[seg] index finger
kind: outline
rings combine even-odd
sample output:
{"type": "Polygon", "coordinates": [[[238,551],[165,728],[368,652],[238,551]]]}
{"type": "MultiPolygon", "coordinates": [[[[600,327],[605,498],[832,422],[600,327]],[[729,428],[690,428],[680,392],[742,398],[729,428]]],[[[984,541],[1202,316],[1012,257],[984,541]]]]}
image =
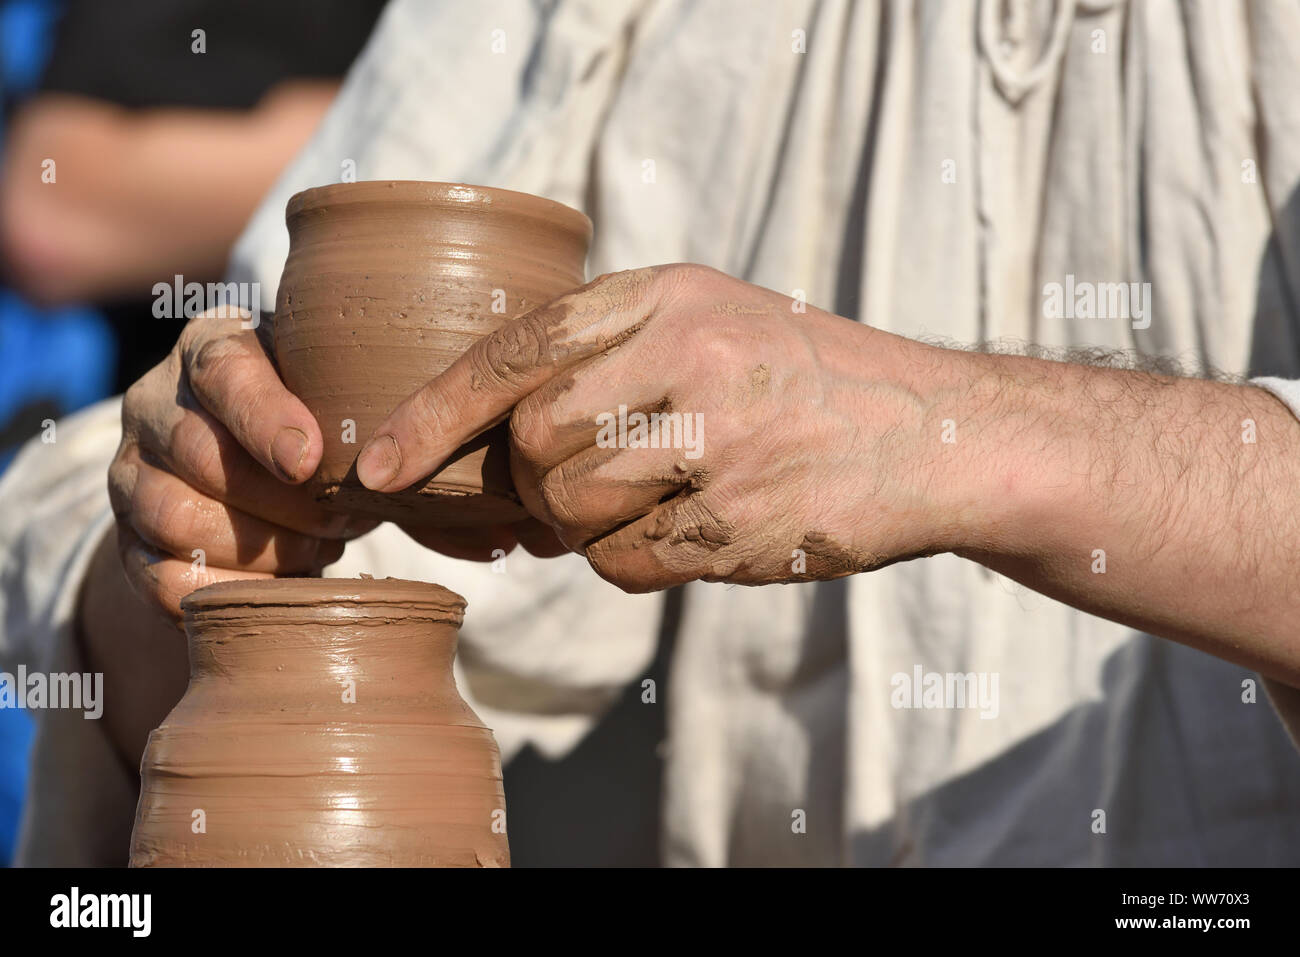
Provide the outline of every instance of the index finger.
{"type": "Polygon", "coordinates": [[[519,400],[565,370],[630,338],[650,318],[666,294],[665,267],[653,267],[602,276],[583,287],[508,322],[473,345],[446,370],[403,401],[377,429],[356,460],[358,479],[374,491],[391,492],[406,488],[431,473],[460,446],[506,417],[519,400]]]}

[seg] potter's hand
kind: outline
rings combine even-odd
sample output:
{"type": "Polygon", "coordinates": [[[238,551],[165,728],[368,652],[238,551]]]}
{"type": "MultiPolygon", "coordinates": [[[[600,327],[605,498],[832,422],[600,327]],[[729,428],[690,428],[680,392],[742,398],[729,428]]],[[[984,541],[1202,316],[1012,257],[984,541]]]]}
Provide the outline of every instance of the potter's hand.
{"type": "MultiPolygon", "coordinates": [[[[546,520],[605,577],[630,590],[652,589],[696,578],[754,583],[839,575],[930,552],[955,551],[1061,601],[1221,656],[1300,689],[1300,587],[1300,420],[1264,389],[1058,361],[935,348],[808,308],[799,314],[787,298],[698,267],[668,266],[608,276],[503,326],[404,403],[378,430],[359,460],[360,479],[373,488],[401,488],[433,470],[453,449],[512,408],[513,472],[528,509],[546,520]],[[699,416],[694,447],[605,449],[606,439],[639,439],[635,421],[601,434],[600,415],[620,407],[699,416]]],[[[1300,733],[1300,695],[1292,694],[1294,727],[1300,733]]]]}
{"type": "Polygon", "coordinates": [[[341,556],[345,538],[368,530],[374,523],[350,525],[348,518],[323,511],[298,485],[315,471],[324,444],[310,411],[283,386],[255,332],[241,328],[240,317],[219,318],[206,314],[188,322],[169,356],[126,391],[123,404],[123,438],[109,472],[110,497],[117,520],[118,548],[128,580],[142,598],[178,618],[180,599],[192,590],[218,580],[318,573],[341,556]]]}
{"type": "Polygon", "coordinates": [[[867,381],[862,368],[905,361],[910,343],[700,266],[666,266],[610,275],[511,322],[478,343],[442,375],[409,398],[379,427],[358,460],[358,477],[373,490],[398,491],[432,471],[460,444],[511,410],[513,478],[529,511],[555,528],[564,544],[585,554],[599,574],[628,591],[654,590],[695,579],[753,584],[840,576],[948,545],[917,513],[930,506],[922,494],[930,482],[922,455],[898,435],[920,434],[926,406],[909,390],[867,381]],[[640,412],[650,416],[645,430],[636,431],[640,412]]]}

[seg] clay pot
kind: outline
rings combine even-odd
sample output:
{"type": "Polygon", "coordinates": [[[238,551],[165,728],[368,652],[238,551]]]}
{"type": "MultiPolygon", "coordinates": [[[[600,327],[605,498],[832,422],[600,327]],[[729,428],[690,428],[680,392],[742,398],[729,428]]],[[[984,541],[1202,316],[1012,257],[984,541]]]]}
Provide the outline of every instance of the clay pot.
{"type": "Polygon", "coordinates": [[[366,489],[356,478],[354,460],[372,432],[401,400],[441,372],[476,341],[511,318],[582,284],[591,223],[583,214],[556,202],[521,193],[468,185],[418,182],[364,182],[316,187],[294,195],[286,207],[291,246],[278,290],[273,349],[284,381],[315,415],[324,437],[324,457],[310,488],[331,509],[416,525],[463,526],[510,522],[526,517],[511,483],[504,423],[463,447],[436,473],[401,493],[381,494],[366,489]]]}
{"type": "Polygon", "coordinates": [[[459,696],[451,669],[465,600],[440,586],[399,580],[281,579],[215,583],[182,600],[192,672],[185,695],[149,739],[141,764],[141,790],[131,848],[131,866],[509,866],[500,756],[492,734],[459,696]]]}

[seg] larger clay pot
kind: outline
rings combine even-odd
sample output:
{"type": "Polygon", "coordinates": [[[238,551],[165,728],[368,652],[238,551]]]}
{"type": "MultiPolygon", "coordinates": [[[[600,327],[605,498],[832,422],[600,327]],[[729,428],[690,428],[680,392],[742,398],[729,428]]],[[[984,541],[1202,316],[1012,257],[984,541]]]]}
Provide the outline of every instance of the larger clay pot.
{"type": "Polygon", "coordinates": [[[182,601],[190,644],[191,678],[185,695],[149,740],[141,765],[141,790],[131,848],[131,866],[509,866],[500,757],[492,734],[459,696],[451,669],[465,601],[441,586],[399,580],[283,579],[223,582],[200,589],[182,601]]]}
{"type": "Polygon", "coordinates": [[[314,413],[324,436],[324,457],[310,486],[318,499],[333,509],[411,524],[449,526],[510,522],[526,517],[510,481],[504,425],[494,428],[460,450],[441,470],[402,493],[372,493],[357,481],[353,462],[370,435],[399,402],[450,365],[469,345],[515,316],[582,284],[591,223],[583,214],[559,203],[522,193],[460,184],[413,182],[362,182],[313,188],[293,196],[286,209],[291,246],[278,291],[274,330],[275,354],[285,383],[314,413]]]}

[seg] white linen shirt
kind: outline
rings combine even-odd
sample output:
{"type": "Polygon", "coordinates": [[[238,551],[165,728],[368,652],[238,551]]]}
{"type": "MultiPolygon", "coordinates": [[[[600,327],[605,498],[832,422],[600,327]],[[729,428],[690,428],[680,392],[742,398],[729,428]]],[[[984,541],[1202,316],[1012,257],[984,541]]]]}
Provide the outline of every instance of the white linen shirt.
{"type": "MultiPolygon", "coordinates": [[[[394,0],[316,135],[271,191],[234,252],[229,278],[260,283],[269,303],[288,249],[283,207],[292,192],[342,178],[465,181],[538,193],[586,210],[597,227],[588,274],[673,261],[699,262],[895,333],[972,342],[1008,337],[1051,347],[1090,345],[1180,358],[1189,368],[1273,376],[1263,383],[1300,411],[1300,212],[1300,6],[1283,2],[1032,0],[1001,2],[796,0],[779,3],[688,0],[429,3],[394,0]],[[1068,280],[1151,283],[1151,320],[1048,318],[1042,289],[1068,280]]],[[[751,588],[692,583],[670,616],[662,595],[627,596],[597,578],[577,555],[546,562],[512,553],[503,571],[430,553],[387,525],[352,545],[328,575],[376,574],[437,581],[469,598],[458,669],[464,695],[496,733],[507,761],[527,746],[556,760],[580,746],[624,688],[642,681],[662,629],[672,647],[671,672],[643,713],[666,721],[660,813],[662,859],[669,864],[1202,865],[1300,863],[1300,761],[1264,697],[1244,703],[1245,669],[1072,609],[951,554],[905,563],[837,582],[751,588]],[[996,717],[971,709],[895,709],[892,678],[917,670],[998,675],[996,717]]],[[[77,671],[71,617],[90,550],[110,520],[102,478],[120,434],[112,402],[61,424],[58,446],[29,445],[0,484],[0,659],[77,671]]],[[[122,863],[135,790],[94,723],[51,713],[42,720],[20,855],[24,863],[122,863]]],[[[512,822],[531,795],[511,792],[512,822]]]]}

